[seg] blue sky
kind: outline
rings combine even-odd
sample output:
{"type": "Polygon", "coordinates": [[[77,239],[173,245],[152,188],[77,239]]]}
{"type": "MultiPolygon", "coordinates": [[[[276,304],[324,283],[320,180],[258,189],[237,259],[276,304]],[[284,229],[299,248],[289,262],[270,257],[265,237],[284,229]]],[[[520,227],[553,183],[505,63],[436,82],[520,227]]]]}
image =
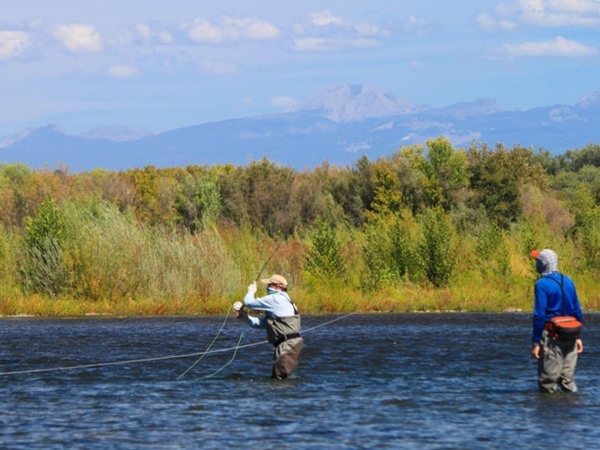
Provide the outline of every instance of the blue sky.
{"type": "Polygon", "coordinates": [[[100,126],[117,125],[156,132],[217,120],[282,112],[331,84],[356,83],[373,84],[415,104],[437,106],[491,97],[506,109],[525,109],[556,104],[575,104],[580,97],[600,89],[600,0],[454,0],[446,2],[429,0],[312,1],[268,0],[117,0],[0,0],[0,136],[13,134],[31,127],[55,124],[68,133],[81,133],[100,126]]]}

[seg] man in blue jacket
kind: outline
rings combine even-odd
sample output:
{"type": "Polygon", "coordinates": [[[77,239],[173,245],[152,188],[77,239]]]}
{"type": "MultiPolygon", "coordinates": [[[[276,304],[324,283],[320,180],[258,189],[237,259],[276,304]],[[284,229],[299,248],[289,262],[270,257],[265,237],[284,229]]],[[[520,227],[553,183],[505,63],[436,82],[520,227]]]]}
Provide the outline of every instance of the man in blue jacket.
{"type": "Polygon", "coordinates": [[[540,392],[549,393],[555,392],[560,388],[565,391],[576,392],[577,388],[574,377],[578,354],[583,351],[583,344],[580,337],[566,340],[556,338],[550,331],[549,323],[552,318],[558,316],[572,316],[582,323],[582,313],[575,286],[572,280],[558,271],[558,256],[553,250],[545,249],[541,251],[533,250],[530,255],[536,260],[536,270],[541,276],[535,284],[535,301],[533,319],[533,346],[531,352],[532,357],[538,360],[538,385],[540,392]]]}
{"type": "Polygon", "coordinates": [[[255,294],[257,290],[256,281],[249,285],[243,306],[251,310],[265,312],[263,316],[256,317],[250,315],[242,308],[236,310],[238,318],[243,318],[251,327],[266,329],[268,341],[274,346],[274,360],[271,378],[276,379],[285,379],[290,375],[297,365],[303,350],[304,342],[300,334],[301,328],[300,316],[296,307],[287,292],[288,281],[281,275],[276,274],[260,281],[267,286],[267,296],[255,298],[255,294]]]}

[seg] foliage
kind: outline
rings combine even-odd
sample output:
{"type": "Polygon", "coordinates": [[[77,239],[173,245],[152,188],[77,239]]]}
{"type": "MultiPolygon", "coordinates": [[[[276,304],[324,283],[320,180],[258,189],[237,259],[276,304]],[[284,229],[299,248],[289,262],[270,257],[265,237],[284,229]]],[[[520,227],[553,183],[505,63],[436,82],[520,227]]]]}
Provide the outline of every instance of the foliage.
{"type": "Polygon", "coordinates": [[[25,289],[54,296],[60,293],[64,287],[67,274],[64,266],[63,253],[63,244],[65,232],[65,226],[63,217],[55,201],[50,198],[42,203],[35,217],[26,217],[24,238],[26,249],[22,270],[25,289]]]}
{"type": "Polygon", "coordinates": [[[580,232],[581,238],[581,243],[584,266],[593,272],[600,273],[600,206],[596,206],[583,221],[580,232]]]}
{"type": "Polygon", "coordinates": [[[396,281],[397,277],[391,262],[391,239],[386,225],[382,220],[372,221],[365,226],[365,239],[362,248],[366,269],[363,274],[362,284],[367,291],[373,291],[392,284],[396,281]]]}
{"type": "Polygon", "coordinates": [[[383,216],[369,222],[365,228],[365,239],[362,250],[366,268],[363,279],[363,285],[366,290],[372,291],[386,286],[395,285],[403,281],[418,281],[420,274],[420,267],[417,261],[416,249],[410,234],[409,225],[412,220],[411,214],[405,211],[395,215],[383,216]]]}
{"type": "Polygon", "coordinates": [[[455,265],[455,254],[453,246],[453,242],[452,230],[449,222],[442,212],[433,210],[428,210],[421,216],[421,223],[423,236],[418,246],[418,254],[422,262],[425,275],[428,281],[436,287],[446,286],[449,282],[455,265]]]}
{"type": "Polygon", "coordinates": [[[319,220],[310,234],[311,245],[309,247],[306,258],[306,270],[315,277],[323,281],[326,281],[345,277],[345,263],[342,254],[342,243],[336,234],[335,229],[330,224],[323,220],[319,220]]]}
{"type": "Polygon", "coordinates": [[[481,230],[478,236],[476,250],[478,258],[483,269],[494,271],[505,276],[509,275],[510,271],[510,266],[509,253],[504,240],[504,231],[496,224],[491,224],[481,230]]]}
{"type": "Polygon", "coordinates": [[[511,151],[506,150],[503,146],[499,145],[493,152],[484,145],[478,148],[472,147],[468,154],[470,162],[470,186],[476,193],[474,204],[482,204],[494,222],[505,229],[518,220],[522,212],[522,205],[520,201],[520,187],[524,184],[536,186],[542,189],[546,188],[547,180],[542,167],[533,161],[533,155],[531,151],[518,147],[511,151]]]}
{"type": "Polygon", "coordinates": [[[398,212],[402,206],[402,198],[399,181],[389,162],[382,161],[375,164],[373,168],[374,172],[372,181],[374,186],[374,197],[371,204],[371,211],[367,212],[367,217],[373,218],[379,216],[384,216],[398,212]]]}
{"type": "Polygon", "coordinates": [[[426,160],[422,162],[421,167],[426,179],[425,184],[425,189],[428,194],[430,205],[435,206],[442,206],[447,212],[452,205],[453,198],[459,190],[466,188],[468,183],[467,170],[467,161],[464,153],[453,149],[451,143],[446,138],[441,137],[427,141],[428,152],[426,160]]]}
{"type": "Polygon", "coordinates": [[[244,167],[231,165],[160,168],[151,166],[120,172],[100,170],[71,175],[65,168],[34,170],[19,164],[0,164],[0,312],[135,311],[151,314],[172,313],[222,312],[240,295],[274,249],[266,270],[285,274],[308,309],[321,313],[354,309],[395,311],[445,309],[491,310],[530,307],[531,283],[535,276],[528,253],[535,248],[555,248],[561,257],[561,268],[575,277],[584,307],[599,308],[598,278],[600,255],[600,170],[597,143],[553,157],[548,151],[475,144],[467,151],[455,149],[447,138],[430,139],[425,146],[404,146],[387,157],[373,161],[361,156],[353,167],[338,167],[325,163],[311,170],[299,171],[262,159],[244,167]]]}

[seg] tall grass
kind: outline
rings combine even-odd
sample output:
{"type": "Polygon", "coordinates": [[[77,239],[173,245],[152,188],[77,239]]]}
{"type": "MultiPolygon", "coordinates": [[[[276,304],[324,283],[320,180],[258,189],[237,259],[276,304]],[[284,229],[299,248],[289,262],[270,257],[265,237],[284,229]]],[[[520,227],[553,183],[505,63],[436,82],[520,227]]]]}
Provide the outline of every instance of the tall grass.
{"type": "MultiPolygon", "coordinates": [[[[71,204],[65,208],[65,219],[67,226],[66,253],[72,277],[68,291],[75,297],[103,301],[119,301],[124,299],[134,301],[148,300],[163,304],[186,301],[198,304],[217,298],[233,299],[240,283],[240,273],[217,230],[213,227],[207,227],[194,235],[177,233],[171,230],[140,224],[129,215],[121,213],[115,206],[105,203],[94,203],[89,205],[71,204]]],[[[172,309],[163,305],[164,310],[172,309]]]]}
{"type": "Polygon", "coordinates": [[[15,231],[6,228],[0,224],[0,314],[14,313],[15,309],[13,304],[24,296],[20,287],[20,283],[18,270],[19,252],[19,236],[15,231]]]}
{"type": "Polygon", "coordinates": [[[543,225],[534,226],[525,219],[507,232],[486,223],[474,227],[467,233],[449,229],[449,224],[438,219],[425,221],[402,215],[380,222],[374,221],[364,228],[348,227],[327,228],[324,224],[283,240],[246,227],[208,223],[193,234],[140,223],[126,210],[122,211],[113,204],[95,200],[62,203],[60,210],[64,230],[59,249],[65,277],[54,279],[62,284],[52,293],[29,291],[27,274],[40,262],[25,257],[28,243],[21,230],[0,228],[0,314],[74,315],[95,314],[223,314],[234,301],[243,297],[247,285],[260,274],[282,273],[290,281],[290,293],[303,313],[441,311],[500,311],[531,310],[533,301],[534,265],[529,255],[530,249],[552,247],[560,256],[560,269],[575,280],[583,308],[600,309],[597,272],[589,268],[579,242],[557,235],[543,225]],[[422,263],[419,251],[430,256],[429,266],[422,263]]]}

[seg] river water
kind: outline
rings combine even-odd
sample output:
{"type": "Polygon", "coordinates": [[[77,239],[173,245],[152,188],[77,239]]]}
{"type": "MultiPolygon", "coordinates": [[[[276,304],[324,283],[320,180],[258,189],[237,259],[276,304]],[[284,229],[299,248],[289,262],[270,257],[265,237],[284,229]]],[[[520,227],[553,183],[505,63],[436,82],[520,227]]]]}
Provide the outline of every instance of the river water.
{"type": "Polygon", "coordinates": [[[584,353],[580,355],[576,377],[580,393],[544,395],[537,392],[535,362],[529,357],[531,317],[527,314],[403,314],[393,315],[304,316],[305,352],[293,379],[278,382],[269,380],[272,348],[264,342],[263,330],[254,330],[231,317],[205,317],[130,319],[1,319],[0,324],[0,373],[194,354],[187,357],[86,368],[0,376],[3,411],[0,415],[0,448],[5,449],[217,449],[228,448],[327,449],[396,448],[405,449],[600,448],[600,361],[598,349],[600,314],[585,315],[584,353]],[[212,353],[197,361],[210,344],[212,353]],[[178,379],[194,362],[198,362],[182,379],[178,379]]]}

